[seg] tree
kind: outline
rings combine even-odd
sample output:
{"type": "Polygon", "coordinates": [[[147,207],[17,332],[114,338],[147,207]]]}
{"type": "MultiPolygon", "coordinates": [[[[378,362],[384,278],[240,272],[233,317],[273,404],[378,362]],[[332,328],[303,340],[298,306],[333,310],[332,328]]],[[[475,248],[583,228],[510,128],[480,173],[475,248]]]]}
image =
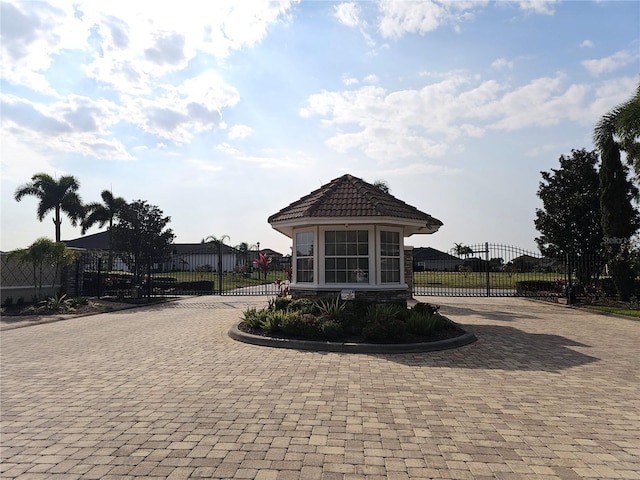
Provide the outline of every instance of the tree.
{"type": "Polygon", "coordinates": [[[629,181],[627,169],[621,162],[621,150],[626,150],[632,154],[637,153],[638,144],[636,139],[640,130],[640,123],[638,103],[640,92],[640,88],[632,100],[616,107],[599,121],[594,131],[594,142],[601,155],[602,162],[600,172],[600,192],[601,222],[606,244],[606,255],[613,281],[617,291],[622,300],[628,300],[633,292],[635,275],[633,271],[630,239],[640,227],[640,216],[632,203],[639,198],[638,189],[629,181]]]}
{"type": "Polygon", "coordinates": [[[85,217],[81,223],[82,229],[82,234],[85,234],[87,230],[96,224],[101,228],[108,223],[110,230],[113,226],[113,221],[117,216],[121,209],[127,204],[123,197],[114,197],[112,193],[108,190],[104,190],[101,194],[104,203],[93,202],[85,206],[85,217]]]}
{"type": "Polygon", "coordinates": [[[390,193],[390,188],[388,184],[385,180],[376,180],[373,184],[373,186],[385,193],[390,193]]]}
{"type": "Polygon", "coordinates": [[[122,207],[119,213],[117,223],[112,227],[113,235],[113,247],[121,253],[124,262],[134,274],[134,282],[137,282],[143,271],[145,265],[155,263],[164,259],[169,255],[174,237],[172,230],[166,227],[170,221],[170,217],[165,217],[159,208],[142,200],[136,200],[122,207]]]}
{"type": "Polygon", "coordinates": [[[638,140],[640,136],[640,83],[635,93],[629,101],[615,107],[609,112],[603,116],[596,126],[594,133],[594,141],[598,148],[604,147],[611,138],[618,138],[618,148],[626,152],[627,162],[634,167],[637,178],[640,178],[640,143],[638,140]]]}
{"type": "Polygon", "coordinates": [[[468,258],[468,256],[473,254],[474,252],[472,248],[468,246],[466,246],[461,243],[454,243],[454,250],[457,256],[465,256],[465,258],[468,258]]]}
{"type": "Polygon", "coordinates": [[[114,220],[127,203],[122,197],[114,197],[112,193],[108,190],[104,190],[101,194],[104,203],[93,202],[85,206],[85,216],[81,224],[83,236],[89,228],[96,224],[101,228],[108,223],[109,246],[108,269],[112,270],[113,233],[112,230],[114,220]]]}
{"type": "Polygon", "coordinates": [[[33,280],[37,298],[41,298],[45,266],[54,268],[51,286],[53,288],[57,279],[61,268],[70,264],[77,258],[76,253],[68,249],[64,243],[60,242],[54,242],[47,238],[43,237],[38,239],[26,249],[17,249],[9,253],[9,258],[16,258],[19,263],[30,263],[33,268],[33,280]]]}
{"type": "Polygon", "coordinates": [[[597,167],[598,161],[597,153],[582,150],[572,150],[570,156],[561,155],[559,159],[560,168],[541,173],[543,180],[539,185],[538,194],[543,204],[542,209],[536,209],[535,227],[542,234],[535,239],[540,251],[546,256],[556,257],[567,254],[576,255],[602,255],[603,234],[600,221],[599,182],[597,167]]]}
{"type": "Polygon", "coordinates": [[[61,212],[65,212],[70,219],[73,226],[77,225],[78,221],[82,219],[84,212],[80,196],[76,193],[79,188],[79,183],[74,176],[63,176],[57,181],[49,175],[45,173],[38,173],[33,175],[30,182],[18,187],[15,192],[14,197],[16,201],[20,201],[24,196],[31,195],[37,197],[40,201],[38,205],[37,214],[38,219],[42,221],[47,213],[54,210],[55,237],[55,241],[59,242],[61,238],[60,225],[61,227],[61,212]]]}

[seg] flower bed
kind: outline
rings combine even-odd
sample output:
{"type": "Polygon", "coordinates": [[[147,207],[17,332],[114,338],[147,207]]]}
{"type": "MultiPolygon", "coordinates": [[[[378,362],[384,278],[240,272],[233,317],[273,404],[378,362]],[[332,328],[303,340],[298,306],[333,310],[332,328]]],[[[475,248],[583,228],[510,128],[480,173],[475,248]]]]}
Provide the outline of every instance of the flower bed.
{"type": "Polygon", "coordinates": [[[313,301],[305,299],[276,298],[270,301],[268,307],[264,309],[251,308],[244,311],[243,320],[238,326],[238,330],[254,335],[269,337],[338,342],[396,343],[415,343],[432,342],[454,338],[466,334],[462,329],[438,312],[439,307],[420,302],[411,308],[401,304],[382,304],[371,302],[341,302],[339,298],[313,301]]]}

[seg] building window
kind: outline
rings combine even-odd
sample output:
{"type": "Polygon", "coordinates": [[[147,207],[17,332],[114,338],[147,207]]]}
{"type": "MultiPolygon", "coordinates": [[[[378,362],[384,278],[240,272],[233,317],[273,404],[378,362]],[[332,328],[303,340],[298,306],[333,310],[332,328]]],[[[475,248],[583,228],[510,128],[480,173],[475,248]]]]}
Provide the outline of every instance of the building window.
{"type": "Polygon", "coordinates": [[[368,230],[350,230],[348,231],[325,231],[325,283],[369,283],[369,255],[368,230]]]}
{"type": "Polygon", "coordinates": [[[296,234],[296,282],[303,283],[310,283],[314,282],[314,232],[302,232],[296,234]]]}
{"type": "Polygon", "coordinates": [[[400,283],[400,236],[399,232],[385,231],[380,231],[380,253],[381,263],[380,267],[381,279],[381,283],[400,283]]]}

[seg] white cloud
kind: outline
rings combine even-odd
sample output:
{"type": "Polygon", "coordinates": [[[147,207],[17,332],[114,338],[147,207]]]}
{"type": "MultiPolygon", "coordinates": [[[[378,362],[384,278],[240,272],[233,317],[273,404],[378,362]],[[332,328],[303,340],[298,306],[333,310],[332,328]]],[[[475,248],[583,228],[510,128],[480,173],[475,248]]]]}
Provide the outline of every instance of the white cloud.
{"type": "Polygon", "coordinates": [[[379,82],[379,80],[378,76],[374,74],[369,74],[371,75],[367,75],[363,80],[364,83],[373,84],[375,84],[379,82]]]}
{"type": "Polygon", "coordinates": [[[230,86],[215,72],[208,70],[196,76],[185,80],[177,86],[169,84],[160,85],[159,89],[154,96],[139,96],[128,103],[124,118],[144,131],[177,143],[184,143],[190,140],[195,134],[220,128],[222,123],[222,109],[237,104],[239,100],[239,95],[236,89],[230,86]]]}
{"type": "Polygon", "coordinates": [[[582,41],[579,46],[582,48],[591,48],[595,45],[594,44],[591,40],[585,39],[587,40],[582,41]]]}
{"type": "Polygon", "coordinates": [[[250,127],[245,125],[234,125],[229,129],[228,136],[229,139],[242,139],[246,138],[252,134],[254,130],[250,127]]]}
{"type": "Polygon", "coordinates": [[[66,50],[88,52],[93,55],[93,61],[84,67],[88,75],[120,92],[131,94],[150,93],[151,80],[184,68],[200,51],[224,60],[232,51],[259,43],[266,35],[268,26],[282,18],[298,0],[281,0],[277,2],[255,1],[249,6],[231,1],[217,1],[208,6],[204,15],[200,4],[193,0],[186,0],[178,7],[172,2],[159,2],[154,5],[152,13],[144,2],[117,0],[106,2],[56,0],[49,2],[2,2],[2,46],[3,62],[10,68],[3,68],[3,78],[15,84],[24,85],[38,91],[55,95],[42,73],[51,66],[53,56],[66,50]]]}
{"type": "Polygon", "coordinates": [[[0,41],[2,56],[2,78],[15,85],[21,85],[36,91],[50,95],[56,95],[43,73],[51,66],[53,56],[66,49],[86,50],[89,29],[75,15],[73,4],[66,2],[59,2],[50,4],[42,2],[1,2],[0,7],[0,41]]]}
{"type": "Polygon", "coordinates": [[[610,81],[600,86],[568,84],[563,74],[535,79],[514,88],[491,80],[482,82],[456,73],[447,78],[419,89],[400,90],[390,92],[379,86],[364,86],[356,90],[322,92],[310,96],[300,114],[304,118],[318,117],[328,133],[327,145],[339,153],[358,152],[381,163],[391,162],[406,158],[439,158],[455,148],[462,137],[482,137],[487,130],[512,131],[533,127],[548,127],[566,120],[586,125],[594,124],[598,118],[614,105],[625,99],[633,90],[633,79],[611,85],[610,81]]]}
{"type": "Polygon", "coordinates": [[[488,1],[462,1],[448,2],[431,0],[419,1],[380,0],[379,4],[380,16],[378,27],[382,36],[386,38],[399,38],[406,34],[418,34],[423,35],[436,29],[444,24],[452,24],[457,31],[459,22],[468,21],[473,18],[475,12],[486,5],[488,1]]]}
{"type": "Polygon", "coordinates": [[[344,77],[344,75],[342,81],[344,85],[348,86],[353,85],[359,83],[358,79],[351,77],[344,77]]]}
{"type": "Polygon", "coordinates": [[[362,25],[359,17],[361,12],[360,7],[354,2],[349,2],[347,3],[342,3],[334,7],[334,15],[339,21],[339,22],[348,27],[357,27],[362,25]]]}
{"type": "Polygon", "coordinates": [[[602,74],[611,72],[626,66],[634,62],[637,62],[640,57],[640,52],[628,50],[623,50],[613,54],[611,56],[599,59],[592,59],[583,61],[582,64],[592,76],[598,76],[602,74]]]}
{"type": "Polygon", "coordinates": [[[304,167],[305,161],[301,161],[300,158],[293,158],[287,155],[281,155],[275,156],[270,154],[260,155],[252,155],[241,151],[231,146],[227,143],[224,142],[216,146],[216,150],[221,152],[230,157],[236,161],[257,165],[259,168],[270,169],[282,168],[295,169],[304,167]]]}
{"type": "Polygon", "coordinates": [[[512,69],[513,67],[513,62],[508,60],[504,58],[500,58],[491,63],[491,67],[498,70],[505,69],[512,69]]]}
{"type": "Polygon", "coordinates": [[[118,106],[104,99],[91,99],[87,97],[72,95],[50,104],[39,103],[10,95],[0,94],[0,101],[3,113],[1,123],[5,139],[11,137],[23,143],[38,145],[39,149],[72,153],[104,159],[123,160],[130,160],[134,158],[120,141],[111,137],[110,128],[120,120],[120,110],[118,106]]]}
{"type": "Polygon", "coordinates": [[[548,15],[552,15],[555,13],[554,6],[560,2],[560,0],[519,0],[516,2],[522,10],[528,12],[536,14],[548,15]]]}

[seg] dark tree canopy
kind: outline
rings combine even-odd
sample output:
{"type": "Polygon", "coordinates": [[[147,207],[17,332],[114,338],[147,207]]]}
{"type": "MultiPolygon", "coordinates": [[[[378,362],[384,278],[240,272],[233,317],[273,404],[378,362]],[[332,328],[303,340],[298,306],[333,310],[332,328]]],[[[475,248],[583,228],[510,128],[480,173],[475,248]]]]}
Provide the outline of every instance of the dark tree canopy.
{"type": "Polygon", "coordinates": [[[142,200],[137,200],[128,204],[121,209],[118,216],[118,222],[113,227],[113,244],[114,250],[118,251],[127,265],[136,276],[140,275],[148,261],[154,263],[165,259],[170,252],[174,236],[172,230],[166,227],[170,221],[170,217],[165,217],[162,211],[157,206],[151,205],[142,200]]]}
{"type": "Polygon", "coordinates": [[[559,158],[560,168],[541,173],[543,180],[539,185],[538,195],[542,201],[544,207],[536,210],[535,226],[541,235],[535,239],[543,255],[555,256],[566,254],[601,254],[603,250],[603,234],[600,221],[601,217],[599,196],[598,153],[582,150],[572,150],[570,157],[563,155],[559,158]]]}
{"type": "Polygon", "coordinates": [[[638,189],[629,181],[627,170],[621,161],[621,151],[625,151],[629,162],[635,165],[638,175],[640,147],[637,141],[640,132],[640,85],[634,96],[627,102],[616,107],[602,117],[594,131],[594,142],[601,154],[602,162],[600,173],[600,200],[602,216],[601,221],[606,244],[606,254],[612,277],[621,300],[627,300],[632,295],[635,275],[630,244],[630,240],[640,226],[640,217],[632,202],[638,199],[638,189]]]}

